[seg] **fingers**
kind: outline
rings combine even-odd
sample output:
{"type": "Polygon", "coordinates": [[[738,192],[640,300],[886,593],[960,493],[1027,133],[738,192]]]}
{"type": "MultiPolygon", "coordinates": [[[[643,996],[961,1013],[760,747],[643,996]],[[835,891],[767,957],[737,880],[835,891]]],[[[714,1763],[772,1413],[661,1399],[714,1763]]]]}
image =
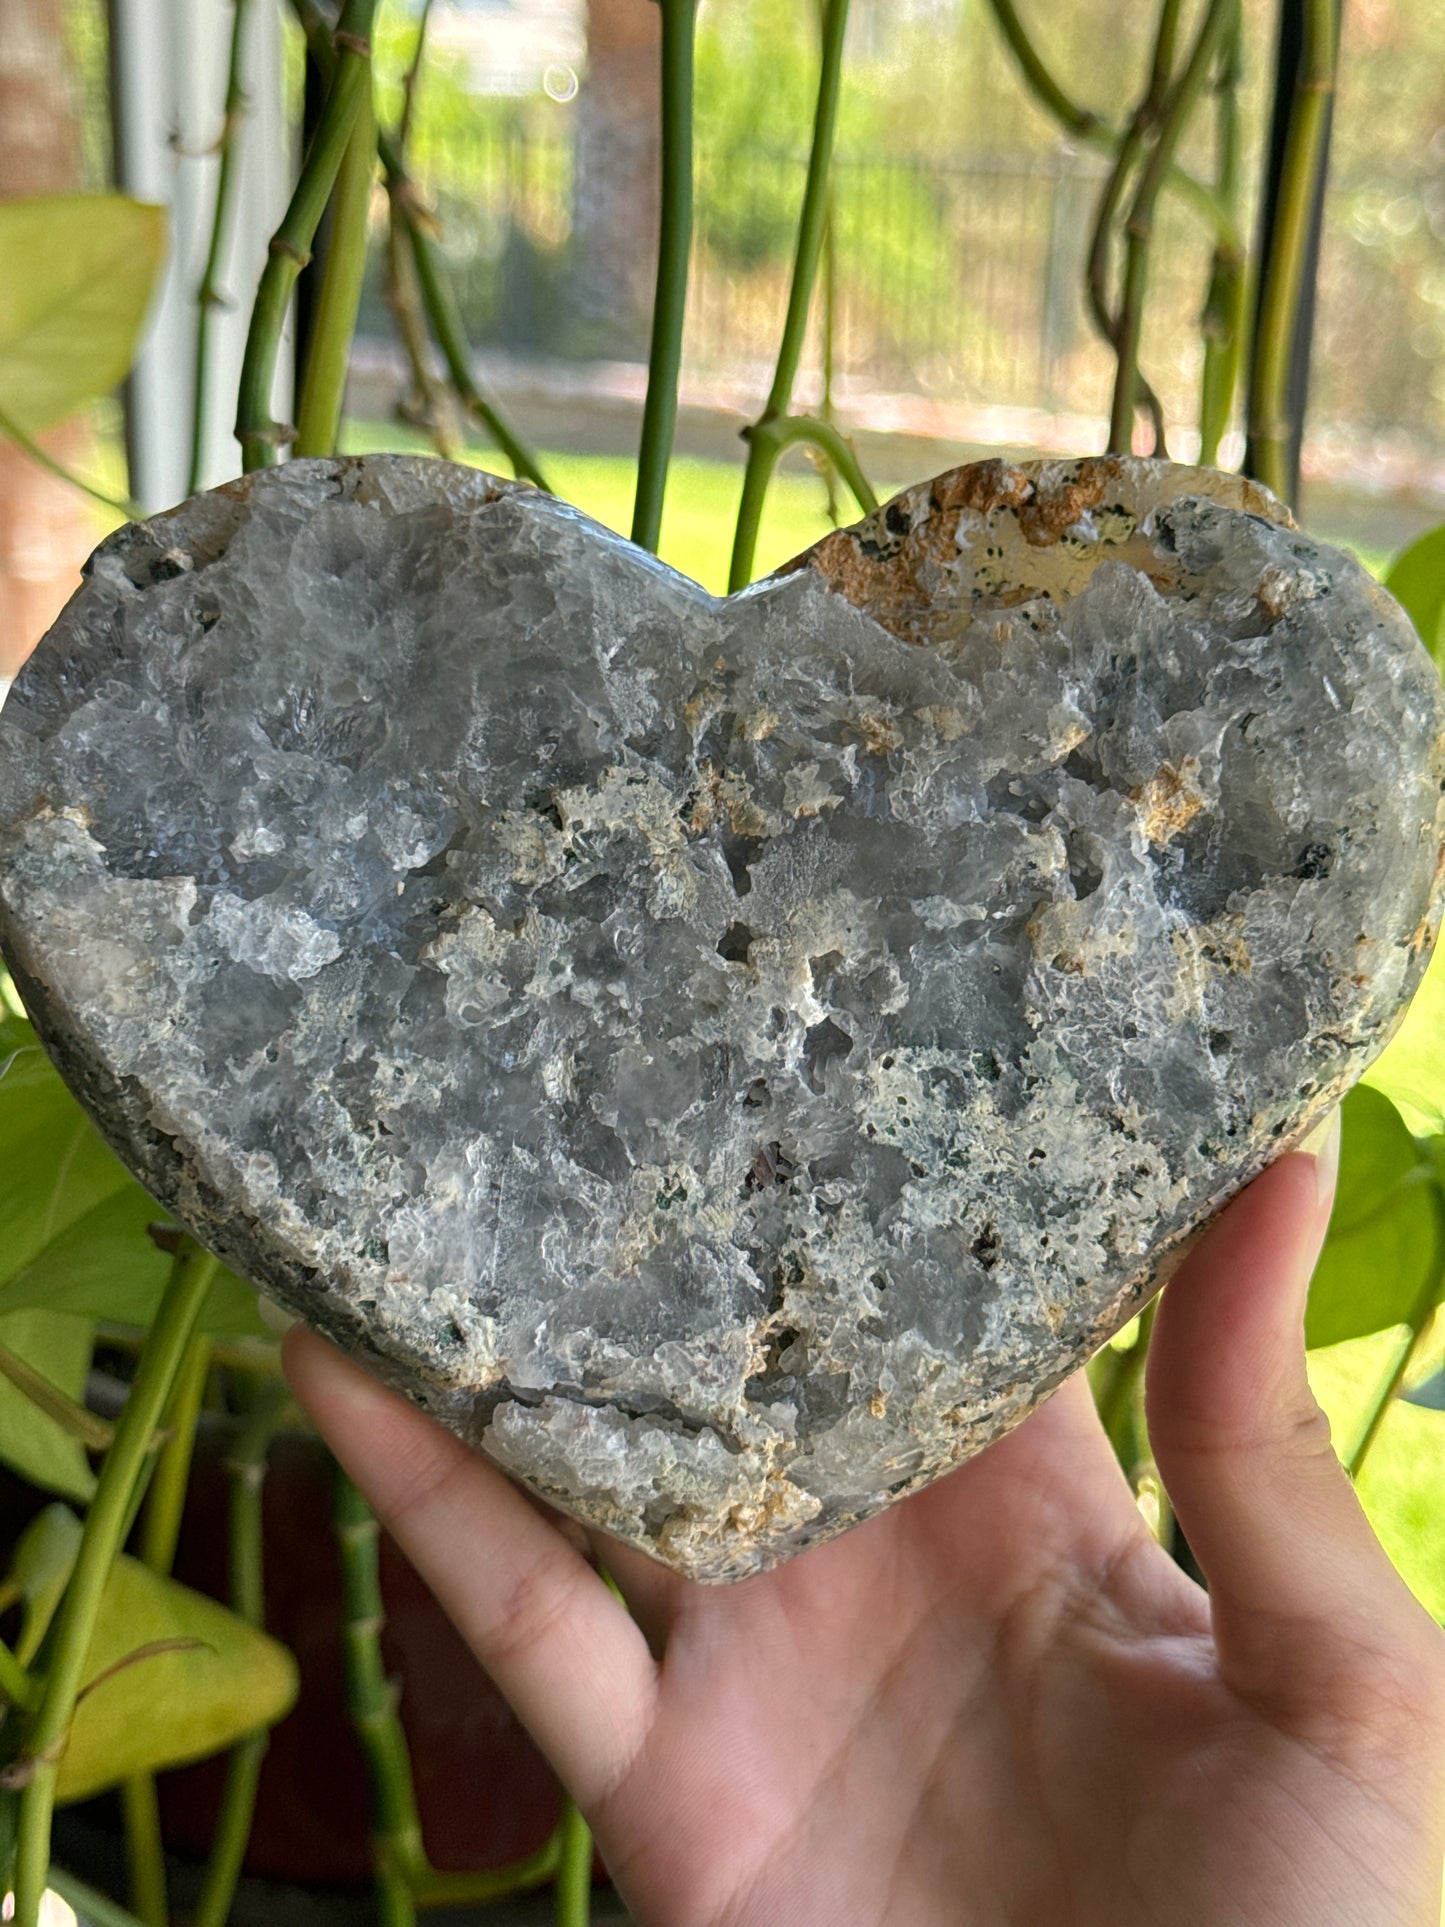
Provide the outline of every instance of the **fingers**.
{"type": "Polygon", "coordinates": [[[1331,1445],[1328,1424],[1308,1388],[1302,1320],[1309,1279],[1327,1225],[1338,1152],[1338,1128],[1320,1156],[1290,1155],[1272,1167],[1231,1204],[1166,1288],[1153,1330],[1147,1384],[1149,1433],[1160,1471],[1188,1539],[1208,1579],[1220,1661],[1231,1684],[1251,1699],[1297,1699],[1302,1707],[1351,1644],[1379,1651],[1420,1615],[1378,1544],[1331,1445]]]}
{"type": "Polygon", "coordinates": [[[639,1752],[651,1721],[657,1687],[656,1671],[641,1633],[589,1564],[497,1469],[311,1333],[296,1326],[284,1341],[285,1368],[293,1390],[336,1455],[584,1808],[615,1786],[639,1752]]]}

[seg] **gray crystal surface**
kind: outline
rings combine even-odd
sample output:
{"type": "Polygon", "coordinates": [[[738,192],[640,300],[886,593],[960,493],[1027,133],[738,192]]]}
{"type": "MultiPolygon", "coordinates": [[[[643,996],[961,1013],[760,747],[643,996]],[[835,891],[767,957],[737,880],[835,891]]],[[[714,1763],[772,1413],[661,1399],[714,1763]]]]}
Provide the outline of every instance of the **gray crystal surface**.
{"type": "Polygon", "coordinates": [[[704,1579],[755,1571],[933,1479],[1020,1418],[1132,1313],[1200,1223],[1338,1097],[1385,1041],[1433,940],[1441,846],[1442,712],[1435,674],[1404,616],[1352,560],[1304,539],[1268,495],[1237,479],[1140,461],[974,466],[912,491],[743,595],[721,602],[546,496],[444,463],[382,456],[271,469],[110,538],[0,715],[0,940],[61,1068],[142,1180],[218,1252],[561,1507],[704,1579]]]}

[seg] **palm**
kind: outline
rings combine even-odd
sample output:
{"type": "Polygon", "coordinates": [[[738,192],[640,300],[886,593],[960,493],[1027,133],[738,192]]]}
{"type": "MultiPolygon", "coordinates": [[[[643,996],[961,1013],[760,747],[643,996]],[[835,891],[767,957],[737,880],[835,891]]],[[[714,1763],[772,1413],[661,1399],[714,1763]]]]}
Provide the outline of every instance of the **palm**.
{"type": "Polygon", "coordinates": [[[1430,1834],[1443,1762],[1431,1725],[1440,1646],[1370,1539],[1321,1431],[1266,1351],[1249,1366],[1250,1334],[1272,1340],[1281,1318],[1250,1269],[1307,1275],[1319,1228],[1312,1190],[1271,1173],[1209,1240],[1223,1273],[1211,1309],[1192,1294],[1164,1304],[1150,1368],[1155,1444],[1215,1587],[1209,1600],[1149,1538],[1079,1379],[984,1456],[884,1515],[778,1570],[731,1587],[698,1588],[620,1546],[603,1549],[632,1611],[630,1619],[567,1543],[495,1473],[317,1344],[304,1340],[292,1353],[293,1379],[319,1422],[574,1789],[639,1920],[665,1927],[967,1923],[1338,1923],[1434,1927],[1440,1847],[1430,1834]],[[1246,1393],[1276,1399],[1246,1438],[1220,1436],[1217,1415],[1246,1393]],[[1248,1514],[1258,1486],[1290,1481],[1267,1532],[1248,1514]],[[1307,1514],[1334,1567],[1294,1545],[1288,1509],[1307,1514]],[[1200,1349],[1221,1314],[1234,1327],[1234,1353],[1200,1349]],[[469,1547],[481,1535],[492,1550],[488,1585],[469,1547]]]}
{"type": "MultiPolygon", "coordinates": [[[[604,1855],[645,1922],[819,1921],[1207,1921],[1222,1872],[1253,1852],[1255,1896],[1288,1893],[1290,1858],[1254,1852],[1260,1800],[1288,1761],[1292,1800],[1307,1807],[1325,1770],[1243,1705],[1216,1676],[1205,1596],[1150,1539],[1079,1381],[998,1446],[932,1489],[810,1557],[734,1589],[701,1591],[626,1559],[628,1588],[664,1663],[660,1713],[647,1749],[596,1816],[604,1855]],[[1132,1912],[1120,1908],[1120,1867],[1136,1888],[1132,1912]],[[807,1873],[808,1909],[792,1906],[807,1873]]],[[[1319,1846],[1295,1815],[1296,1835],[1314,1856],[1319,1846]]],[[[1256,1919],[1288,1918],[1286,1910],[1261,1904],[1256,1919]]]]}

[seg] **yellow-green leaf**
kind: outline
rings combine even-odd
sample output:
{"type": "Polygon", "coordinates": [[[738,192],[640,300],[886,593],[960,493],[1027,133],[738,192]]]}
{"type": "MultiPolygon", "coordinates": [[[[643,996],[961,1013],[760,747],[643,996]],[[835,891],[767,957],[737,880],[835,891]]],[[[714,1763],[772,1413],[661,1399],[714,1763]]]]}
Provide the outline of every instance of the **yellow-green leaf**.
{"type": "Polygon", "coordinates": [[[1427,1289],[1438,1288],[1441,1272],[1441,1207],[1434,1170],[1393,1103],[1377,1090],[1360,1084],[1344,1099],[1340,1175],[1328,1234],[1311,1282],[1306,1315],[1306,1342],[1311,1349],[1327,1347],[1409,1321],[1427,1289]]]}
{"type": "Polygon", "coordinates": [[[35,1656],[67,1585],[77,1555],[82,1529],[79,1519],[67,1506],[57,1503],[47,1507],[33,1519],[18,1539],[7,1578],[23,1602],[23,1624],[16,1655],[24,1666],[35,1656]]]}
{"type": "Polygon", "coordinates": [[[58,1799],[83,1800],[135,1773],[157,1771],[222,1752],[248,1731],[272,1725],[286,1714],[295,1699],[298,1673],[291,1652],[214,1601],[122,1555],[111,1572],[84,1670],[85,1682],[97,1682],[79,1701],[59,1772],[58,1799]]]}
{"type": "Polygon", "coordinates": [[[166,246],[166,211],[114,194],[72,194],[0,202],[0,411],[29,435],[37,433],[113,389],[128,372],[166,246]]]}
{"type": "Polygon", "coordinates": [[[1445,942],[1437,944],[1425,976],[1389,1045],[1365,1075],[1365,1082],[1386,1095],[1397,1106],[1410,1130],[1423,1135],[1445,1130],[1445,942]]]}
{"type": "MultiPolygon", "coordinates": [[[[84,1448],[57,1420],[41,1410],[15,1385],[0,1377],[0,1461],[43,1490],[83,1501],[93,1493],[95,1479],[84,1448]]],[[[0,1315],[0,1344],[73,1400],[82,1400],[92,1352],[92,1327],[90,1321],[35,1308],[0,1315]]]]}
{"type": "Polygon", "coordinates": [[[1384,579],[1384,587],[1399,600],[1410,615],[1424,644],[1439,664],[1445,654],[1445,524],[1428,532],[1406,548],[1393,562],[1384,579]]]}

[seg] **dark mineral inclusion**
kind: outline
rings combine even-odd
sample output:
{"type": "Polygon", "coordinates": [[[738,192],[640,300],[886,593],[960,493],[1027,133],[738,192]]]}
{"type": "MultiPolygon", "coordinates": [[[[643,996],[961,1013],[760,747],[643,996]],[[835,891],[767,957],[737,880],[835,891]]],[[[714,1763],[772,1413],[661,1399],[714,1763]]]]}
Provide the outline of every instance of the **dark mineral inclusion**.
{"type": "Polygon", "coordinates": [[[430,460],[294,462],[110,538],[0,716],[0,933],[15,976],[65,1074],[142,1181],[217,1251],[559,1506],[706,1580],[754,1572],[930,1481],[1017,1421],[1132,1313],[1204,1219],[1335,1100],[1381,1047],[1429,952],[1441,845],[1442,707],[1434,672],[1403,615],[1352,560],[1301,538],[1272,498],[1235,478],[1129,460],[965,468],[906,494],[778,576],[724,603],[545,495],[430,460]]]}

